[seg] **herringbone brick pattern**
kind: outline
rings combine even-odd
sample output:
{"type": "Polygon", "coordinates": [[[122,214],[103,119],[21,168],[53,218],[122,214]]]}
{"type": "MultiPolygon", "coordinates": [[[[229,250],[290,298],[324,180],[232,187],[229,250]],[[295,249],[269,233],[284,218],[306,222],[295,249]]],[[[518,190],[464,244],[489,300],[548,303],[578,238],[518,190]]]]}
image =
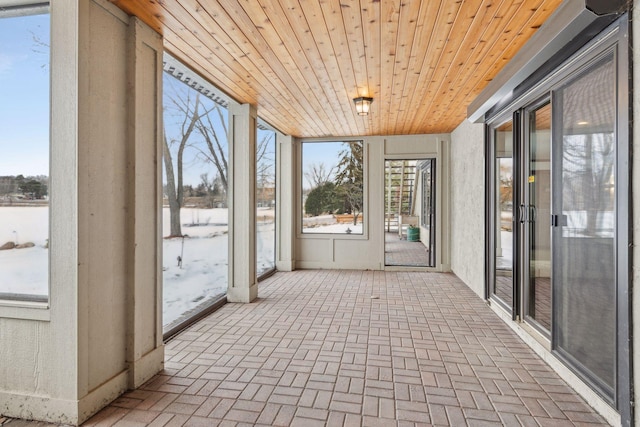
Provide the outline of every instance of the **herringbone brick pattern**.
{"type": "Polygon", "coordinates": [[[498,425],[551,426],[600,425],[605,423],[473,293],[454,275],[437,273],[302,271],[278,274],[260,285],[260,298],[253,304],[228,304],[166,344],[166,369],[139,389],[125,394],[85,424],[89,426],[194,426],[229,425],[357,426],[424,425],[483,426],[498,425]]]}
{"type": "Polygon", "coordinates": [[[429,252],[426,246],[421,242],[413,242],[399,239],[398,233],[385,232],[385,265],[392,266],[421,266],[425,267],[429,266],[429,252]]]}

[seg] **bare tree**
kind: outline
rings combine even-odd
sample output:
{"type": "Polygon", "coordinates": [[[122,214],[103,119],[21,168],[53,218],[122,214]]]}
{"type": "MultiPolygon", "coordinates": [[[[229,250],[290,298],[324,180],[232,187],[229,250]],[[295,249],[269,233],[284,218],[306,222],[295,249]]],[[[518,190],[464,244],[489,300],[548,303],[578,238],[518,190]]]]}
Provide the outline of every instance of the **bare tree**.
{"type": "Polygon", "coordinates": [[[259,176],[264,173],[275,176],[275,171],[272,170],[275,164],[275,159],[270,157],[269,144],[274,134],[269,132],[268,134],[264,134],[262,138],[258,141],[256,161],[257,165],[257,172],[259,176]]]}
{"type": "Polygon", "coordinates": [[[575,211],[583,211],[586,215],[586,222],[584,226],[584,233],[591,234],[597,233],[599,227],[597,222],[602,220],[603,212],[613,212],[615,200],[613,189],[613,183],[615,160],[615,143],[614,134],[602,132],[564,138],[563,143],[563,205],[566,210],[575,211]]]}
{"type": "Polygon", "coordinates": [[[213,208],[215,204],[216,188],[216,182],[215,177],[210,180],[208,173],[204,173],[200,174],[201,181],[199,187],[204,192],[206,200],[206,204],[208,208],[213,208]]]}
{"type": "Polygon", "coordinates": [[[257,169],[258,191],[260,191],[259,202],[260,205],[270,204],[275,193],[267,190],[274,187],[275,183],[275,159],[270,155],[274,154],[275,148],[272,152],[270,145],[275,134],[271,132],[263,135],[263,137],[258,141],[256,161],[257,165],[257,169]]]}
{"type": "MultiPolygon", "coordinates": [[[[206,149],[199,149],[199,154],[204,160],[213,164],[217,170],[217,176],[222,186],[223,193],[226,194],[228,190],[228,178],[227,137],[228,132],[226,119],[220,106],[216,104],[213,108],[217,113],[218,121],[220,125],[217,128],[214,124],[214,120],[209,112],[201,114],[196,124],[197,131],[203,137],[206,144],[206,149]],[[223,135],[220,135],[219,128],[222,127],[223,135]]],[[[275,177],[275,172],[273,169],[275,159],[271,159],[268,152],[270,139],[273,135],[267,134],[262,137],[258,143],[257,152],[257,175],[264,180],[270,180],[271,183],[275,177]]]]}
{"type": "Polygon", "coordinates": [[[336,168],[326,169],[325,163],[322,162],[318,163],[312,163],[308,165],[307,171],[304,172],[304,175],[310,185],[311,189],[316,188],[330,181],[335,169],[336,168]]]}
{"type": "Polygon", "coordinates": [[[183,205],[184,194],[183,189],[183,161],[184,151],[200,117],[199,108],[199,94],[196,95],[193,103],[188,92],[180,95],[176,94],[168,97],[171,103],[169,107],[175,116],[180,117],[179,135],[177,139],[168,140],[166,129],[164,135],[163,157],[167,184],[167,195],[170,212],[170,237],[177,237],[182,236],[180,214],[180,210],[183,205]],[[176,168],[174,171],[174,166],[171,148],[177,145],[176,162],[176,168]]]}
{"type": "MultiPolygon", "coordinates": [[[[228,164],[226,151],[226,144],[223,144],[214,125],[208,110],[207,113],[200,116],[197,121],[196,126],[198,131],[204,138],[208,151],[200,150],[201,155],[208,161],[214,164],[226,195],[228,188],[228,164]]],[[[224,136],[223,141],[226,141],[228,133],[227,129],[227,125],[219,105],[215,104],[213,109],[217,111],[219,120],[224,132],[224,136]]]]}

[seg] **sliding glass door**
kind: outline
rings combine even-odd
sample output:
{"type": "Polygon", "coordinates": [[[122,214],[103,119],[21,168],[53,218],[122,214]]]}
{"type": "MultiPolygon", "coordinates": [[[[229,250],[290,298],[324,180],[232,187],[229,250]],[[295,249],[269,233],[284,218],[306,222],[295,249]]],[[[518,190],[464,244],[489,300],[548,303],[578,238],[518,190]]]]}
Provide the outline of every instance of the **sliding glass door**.
{"type": "Polygon", "coordinates": [[[520,205],[520,220],[524,249],[522,258],[524,283],[523,302],[525,319],[540,331],[543,335],[548,336],[551,326],[551,235],[550,220],[552,187],[551,176],[551,105],[547,99],[527,109],[524,114],[525,126],[523,174],[521,178],[523,201],[520,205]]]}
{"type": "Polygon", "coordinates": [[[574,366],[605,396],[612,400],[614,396],[616,365],[616,119],[616,100],[615,55],[611,52],[590,65],[577,77],[569,81],[554,93],[554,181],[559,186],[554,192],[553,233],[554,241],[553,272],[555,308],[554,348],[574,366]]]}
{"type": "Polygon", "coordinates": [[[493,129],[492,139],[494,143],[492,149],[493,164],[491,169],[493,174],[490,179],[493,187],[491,205],[494,222],[490,229],[492,244],[492,275],[490,281],[490,296],[507,309],[512,310],[514,300],[513,235],[514,201],[514,167],[513,156],[514,128],[512,119],[508,119],[493,129]]]}
{"type": "Polygon", "coordinates": [[[628,316],[628,261],[629,253],[628,184],[628,114],[624,74],[620,70],[620,52],[614,43],[582,59],[509,110],[499,113],[488,128],[487,163],[487,260],[488,264],[487,295],[492,301],[509,311],[513,319],[527,324],[527,328],[587,384],[607,401],[619,407],[626,400],[629,377],[628,316]]]}

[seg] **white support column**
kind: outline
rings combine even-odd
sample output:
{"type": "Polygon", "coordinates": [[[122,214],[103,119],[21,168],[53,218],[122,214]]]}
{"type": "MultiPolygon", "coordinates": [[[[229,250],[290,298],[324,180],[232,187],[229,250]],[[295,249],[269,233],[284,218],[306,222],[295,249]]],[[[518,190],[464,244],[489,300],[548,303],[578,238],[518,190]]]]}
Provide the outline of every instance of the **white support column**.
{"type": "Polygon", "coordinates": [[[439,267],[440,271],[446,272],[451,271],[451,200],[450,161],[451,163],[451,144],[439,137],[437,144],[438,148],[438,153],[436,165],[436,203],[440,210],[439,220],[436,212],[436,225],[437,229],[436,246],[436,263],[439,267]]]}
{"type": "Polygon", "coordinates": [[[131,238],[128,250],[128,296],[127,363],[129,367],[128,388],[137,388],[163,368],[164,350],[162,324],[162,174],[161,170],[162,160],[162,105],[158,100],[162,99],[162,37],[135,17],[131,17],[129,24],[128,69],[129,73],[129,134],[127,171],[129,178],[128,201],[131,218],[128,225],[128,234],[131,238]]]}
{"type": "Polygon", "coordinates": [[[230,168],[229,175],[230,186],[229,203],[230,210],[229,225],[230,244],[229,279],[227,297],[228,302],[241,302],[248,303],[257,298],[258,292],[256,270],[256,206],[255,202],[256,182],[256,136],[257,112],[255,107],[248,104],[238,105],[233,103],[229,109],[230,168]]]}
{"type": "Polygon", "coordinates": [[[160,277],[161,254],[160,217],[160,161],[159,142],[162,112],[160,102],[162,39],[159,35],[106,0],[55,0],[51,5],[51,118],[50,297],[48,303],[26,307],[15,306],[9,313],[0,305],[0,413],[7,416],[76,425],[83,422],[130,387],[138,386],[162,368],[163,356],[160,277]]]}
{"type": "Polygon", "coordinates": [[[276,253],[276,268],[280,271],[291,271],[295,270],[295,248],[296,226],[297,222],[295,217],[296,197],[296,154],[294,142],[294,138],[290,136],[277,133],[277,195],[276,216],[277,220],[276,253]]]}

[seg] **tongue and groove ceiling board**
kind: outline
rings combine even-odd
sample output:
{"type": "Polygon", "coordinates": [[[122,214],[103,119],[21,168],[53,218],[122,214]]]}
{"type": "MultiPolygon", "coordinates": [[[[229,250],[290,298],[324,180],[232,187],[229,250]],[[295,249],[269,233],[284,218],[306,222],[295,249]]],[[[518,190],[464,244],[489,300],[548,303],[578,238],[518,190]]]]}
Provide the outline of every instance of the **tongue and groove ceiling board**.
{"type": "Polygon", "coordinates": [[[126,12],[137,16],[164,36],[165,49],[238,102],[258,105],[258,115],[282,132],[299,137],[390,135],[452,132],[465,118],[467,106],[525,43],[560,4],[561,0],[216,0],[110,0],[126,12]],[[363,118],[356,114],[352,99],[359,96],[374,97],[371,113],[363,118]]]}

